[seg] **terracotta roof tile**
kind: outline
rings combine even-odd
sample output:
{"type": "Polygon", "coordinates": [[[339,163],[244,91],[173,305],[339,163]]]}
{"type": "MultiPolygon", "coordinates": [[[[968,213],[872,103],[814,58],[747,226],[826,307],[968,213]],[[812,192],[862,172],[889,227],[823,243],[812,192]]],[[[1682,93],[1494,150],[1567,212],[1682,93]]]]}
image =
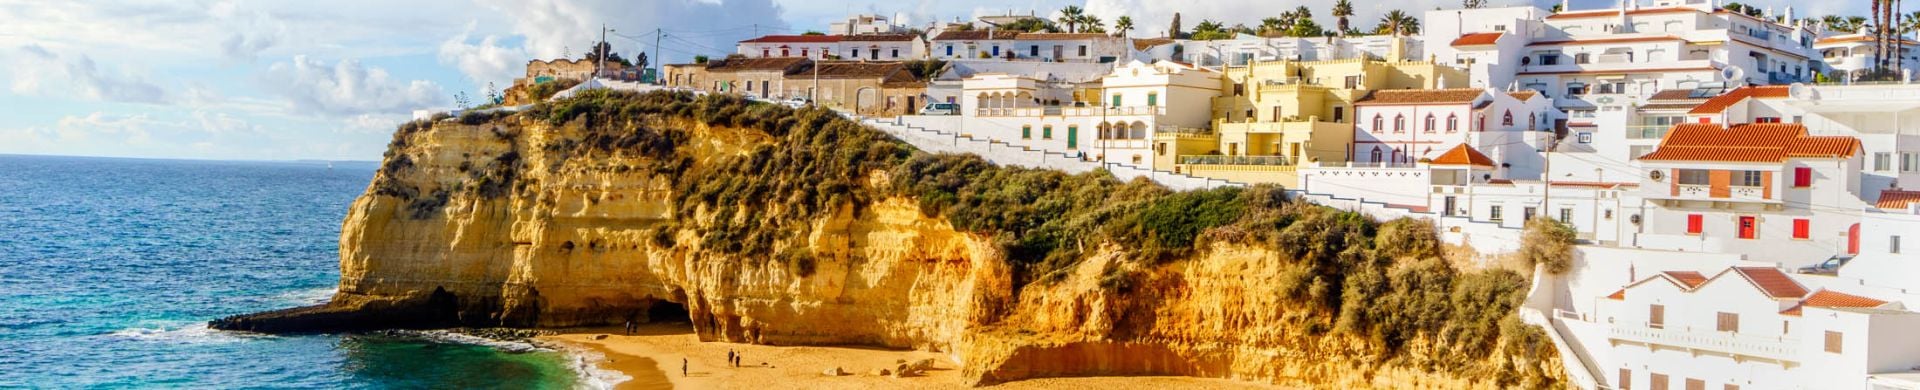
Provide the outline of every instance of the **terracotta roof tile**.
{"type": "Polygon", "coordinates": [[[1692,67],[1690,68],[1654,68],[1632,69],[1610,69],[1588,70],[1571,70],[1539,71],[1519,72],[1518,75],[1539,75],[1562,74],[1638,74],[1671,72],[1708,71],[1717,71],[1719,68],[1709,67],[1692,67]]]}
{"type": "Polygon", "coordinates": [[[1429,104],[1464,104],[1472,102],[1486,92],[1482,89],[1463,88],[1461,89],[1406,89],[1374,90],[1354,104],[1359,105],[1406,105],[1429,104]]]}
{"type": "Polygon", "coordinates": [[[1498,39],[1504,35],[1504,33],[1496,32],[1490,32],[1488,33],[1476,33],[1464,34],[1451,42],[1451,46],[1457,47],[1466,46],[1491,45],[1497,43],[1498,39]]]}
{"type": "MultiPolygon", "coordinates": [[[[1569,12],[1562,12],[1547,16],[1546,19],[1558,19],[1579,18],[1616,16],[1620,14],[1619,9],[1607,9],[1600,10],[1569,12]]],[[[1684,7],[1668,7],[1666,8],[1654,8],[1648,9],[1630,10],[1625,13],[1628,15],[1641,15],[1667,13],[1704,12],[1694,8],[1684,7]]]]}
{"type": "Polygon", "coordinates": [[[1882,190],[1876,203],[1877,207],[1884,209],[1906,209],[1911,204],[1916,203],[1920,203],[1920,191],[1902,190],[1882,190]]]}
{"type": "Polygon", "coordinates": [[[1689,289],[1697,287],[1706,281],[1707,277],[1698,272],[1688,271],[1668,271],[1662,273],[1680,283],[1689,289]]]}
{"type": "Polygon", "coordinates": [[[1770,297],[1777,299],[1797,299],[1807,295],[1807,290],[1788,275],[1776,268],[1762,267],[1734,267],[1733,270],[1770,297]]]}
{"type": "Polygon", "coordinates": [[[1020,40],[1073,40],[1110,38],[1111,36],[1105,34],[1095,33],[1020,33],[1013,39],[1020,40]]]}
{"type": "Polygon", "coordinates": [[[1014,31],[992,31],[992,38],[988,36],[989,31],[981,30],[973,30],[969,31],[945,31],[933,38],[933,40],[985,40],[989,39],[1004,40],[1008,40],[1013,39],[1021,33],[1014,31]]]}
{"type": "Polygon", "coordinates": [[[1578,39],[1555,41],[1550,41],[1534,42],[1527,45],[1529,46],[1542,46],[1555,45],[1578,44],[1616,44],[1665,41],[1679,41],[1683,38],[1672,36],[1654,36],[1652,37],[1610,38],[1588,39],[1578,39]]]}
{"type": "Polygon", "coordinates": [[[1528,100],[1537,95],[1536,91],[1528,90],[1522,90],[1524,91],[1508,92],[1509,96],[1522,101],[1528,100]]]}
{"type": "Polygon", "coordinates": [[[1638,107],[1642,110],[1654,110],[1677,111],[1690,111],[1700,104],[1696,102],[1692,102],[1688,103],[1652,103],[1638,107]]]}
{"type": "Polygon", "coordinates": [[[1606,298],[1613,300],[1624,300],[1625,290],[1624,288],[1606,296],[1606,298]]]}
{"type": "Polygon", "coordinates": [[[739,43],[831,43],[842,41],[842,36],[836,35],[769,35],[741,41],[739,43]]]}
{"type": "Polygon", "coordinates": [[[773,57],[771,58],[728,58],[720,61],[716,61],[707,68],[711,71],[722,72],[743,71],[786,70],[810,62],[806,57],[773,57]]]}
{"type": "Polygon", "coordinates": [[[1719,124],[1688,123],[1674,126],[1653,152],[1638,158],[1642,160],[1659,161],[1772,162],[1781,162],[1793,157],[1851,157],[1859,148],[1859,140],[1844,136],[1808,136],[1805,127],[1799,124],[1745,124],[1723,129],[1719,124]]]}
{"type": "Polygon", "coordinates": [[[1166,38],[1147,38],[1143,39],[1133,39],[1132,43],[1135,49],[1143,51],[1161,45],[1171,44],[1175,42],[1174,40],[1166,38]]]}
{"type": "Polygon", "coordinates": [[[1471,147],[1463,143],[1458,145],[1430,161],[1430,165],[1459,165],[1486,166],[1490,167],[1495,165],[1493,161],[1485,155],[1471,147]]]}
{"type": "Polygon", "coordinates": [[[1823,289],[1808,296],[1795,306],[1781,312],[1781,314],[1798,316],[1802,314],[1802,308],[1807,307],[1834,308],[1874,308],[1887,304],[1887,301],[1847,294],[1823,289]]]}
{"type": "Polygon", "coordinates": [[[1660,91],[1650,96],[1648,100],[1652,101],[1665,100],[1699,100],[1702,98],[1696,98],[1692,97],[1695,90],[1691,89],[1670,89],[1660,91]]]}
{"type": "MultiPolygon", "coordinates": [[[[888,76],[905,69],[903,63],[893,62],[822,61],[813,64],[817,69],[817,76],[822,79],[839,79],[880,78],[888,76]]],[[[789,78],[802,79],[809,79],[815,77],[815,68],[803,67],[788,75],[789,78]]]]}
{"type": "Polygon", "coordinates": [[[1784,98],[1788,97],[1789,86],[1749,86],[1736,89],[1710,99],[1694,108],[1689,114],[1715,114],[1722,113],[1733,105],[1744,101],[1749,98],[1784,98]]]}
{"type": "Polygon", "coordinates": [[[866,35],[856,35],[844,36],[841,40],[847,42],[896,42],[913,41],[916,36],[908,34],[868,34],[866,35]]]}

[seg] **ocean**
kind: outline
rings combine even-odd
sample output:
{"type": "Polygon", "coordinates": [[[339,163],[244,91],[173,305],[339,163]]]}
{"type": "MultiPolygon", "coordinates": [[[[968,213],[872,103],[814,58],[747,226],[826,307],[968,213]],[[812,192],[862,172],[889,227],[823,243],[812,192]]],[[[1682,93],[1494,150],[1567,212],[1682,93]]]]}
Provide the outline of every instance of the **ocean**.
{"type": "Polygon", "coordinates": [[[223,316],[325,302],[337,286],[339,228],[350,204],[366,187],[376,167],[371,163],[221,162],[0,155],[0,388],[396,388],[598,388],[604,381],[581,375],[582,357],[525,345],[501,345],[430,332],[398,336],[350,335],[275,336],[208,330],[204,323],[223,316]]]}

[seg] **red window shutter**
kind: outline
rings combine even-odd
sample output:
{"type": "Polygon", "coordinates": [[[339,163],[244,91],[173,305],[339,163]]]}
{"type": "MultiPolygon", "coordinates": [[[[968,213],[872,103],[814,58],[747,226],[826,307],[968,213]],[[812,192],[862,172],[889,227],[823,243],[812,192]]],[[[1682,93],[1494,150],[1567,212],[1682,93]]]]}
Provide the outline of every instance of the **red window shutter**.
{"type": "Polygon", "coordinates": [[[1687,217],[1687,234],[1700,234],[1703,230],[1703,216],[1699,214],[1689,214],[1687,217]]]}
{"type": "Polygon", "coordinates": [[[1701,117],[1703,118],[1699,118],[1699,123],[1706,124],[1711,123],[1711,119],[1706,117],[1701,117]]]}
{"type": "Polygon", "coordinates": [[[1798,239],[1806,239],[1810,237],[1810,221],[1807,219],[1795,219],[1793,222],[1793,238],[1798,239]]]}
{"type": "Polygon", "coordinates": [[[1813,174],[1810,167],[1795,167],[1794,184],[1795,187],[1809,187],[1811,183],[1813,174]]]}

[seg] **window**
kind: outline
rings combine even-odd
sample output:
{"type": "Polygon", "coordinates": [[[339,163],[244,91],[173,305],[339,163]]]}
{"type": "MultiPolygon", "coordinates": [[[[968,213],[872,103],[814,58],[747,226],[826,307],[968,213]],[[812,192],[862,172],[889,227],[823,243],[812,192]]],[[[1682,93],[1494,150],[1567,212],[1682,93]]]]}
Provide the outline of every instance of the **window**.
{"type": "Polygon", "coordinates": [[[1032,45],[1030,48],[1030,52],[1029,56],[1036,57],[1040,56],[1040,45],[1032,45]]]}
{"type": "Polygon", "coordinates": [[[1077,138],[1078,130],[1077,125],[1070,125],[1066,128],[1068,132],[1067,137],[1067,148],[1072,149],[1077,148],[1077,144],[1078,136],[1077,138]]]}
{"type": "Polygon", "coordinates": [[[1233,86],[1233,96],[1240,96],[1244,95],[1245,85],[1244,83],[1235,83],[1233,86]]]}
{"type": "Polygon", "coordinates": [[[1901,155],[1901,172],[1911,172],[1920,171],[1920,154],[1904,152],[1901,155]]]}
{"type": "Polygon", "coordinates": [[[1665,374],[1650,374],[1650,388],[1653,390],[1668,390],[1669,378],[1665,374]]]}
{"type": "Polygon", "coordinates": [[[1579,132],[1578,135],[1578,143],[1584,144],[1588,144],[1592,143],[1592,133],[1588,132],[1579,132]]]}
{"type": "Polygon", "coordinates": [[[1344,85],[1345,89],[1358,89],[1360,84],[1360,76],[1346,76],[1344,79],[1344,85]]]}
{"type": "Polygon", "coordinates": [[[1810,239],[1810,220],[1803,218],[1793,220],[1793,239],[1810,239]]]}
{"type": "Polygon", "coordinates": [[[1900,254],[1900,243],[1901,236],[1894,235],[1889,237],[1889,248],[1888,253],[1893,254],[1900,254]]]}
{"type": "Polygon", "coordinates": [[[1723,390],[1740,390],[1740,386],[1733,384],[1727,384],[1723,385],[1723,390]]]}
{"type": "Polygon", "coordinates": [[[1502,126],[1514,126],[1513,116],[1510,110],[1503,113],[1502,126]]]}
{"type": "Polygon", "coordinates": [[[1648,326],[1657,329],[1662,329],[1664,326],[1664,305],[1649,305],[1649,315],[1648,326]]]}
{"type": "Polygon", "coordinates": [[[1080,45],[1078,48],[1078,56],[1083,57],[1088,56],[1088,46],[1084,45],[1080,45]]]}
{"type": "Polygon", "coordinates": [[[945,55],[951,58],[954,54],[954,46],[952,45],[947,45],[945,48],[945,55]]]}
{"type": "Polygon", "coordinates": [[[1382,161],[1383,154],[1381,149],[1376,145],[1371,152],[1371,161],[1376,163],[1382,161]]]}
{"type": "Polygon", "coordinates": [[[1053,128],[1052,125],[1043,125],[1042,132],[1042,139],[1052,139],[1052,132],[1053,128]]]}
{"type": "Polygon", "coordinates": [[[1147,96],[1147,106],[1152,107],[1156,107],[1158,100],[1158,96],[1157,92],[1149,92],[1147,96]]]}
{"type": "Polygon", "coordinates": [[[1694,235],[1698,235],[1703,233],[1703,215],[1699,214],[1689,214],[1686,218],[1687,234],[1694,235]]]}
{"type": "Polygon", "coordinates": [[[1825,333],[1824,348],[1825,352],[1838,354],[1843,353],[1842,343],[1843,341],[1843,336],[1841,332],[1831,331],[1826,331],[1825,333]]]}
{"type": "Polygon", "coordinates": [[[1538,129],[1537,126],[1539,123],[1536,113],[1530,113],[1528,123],[1529,121],[1528,131],[1535,131],[1538,129]]]}
{"type": "Polygon", "coordinates": [[[1543,53],[1539,55],[1539,59],[1540,65],[1546,66],[1549,65],[1557,65],[1560,57],[1560,53],[1554,53],[1550,52],[1548,53],[1543,53]]]}
{"type": "Polygon", "coordinates": [[[856,58],[860,57],[860,49],[856,48],[852,49],[851,50],[851,58],[856,58]]]}
{"type": "MultiPolygon", "coordinates": [[[[1001,54],[1001,48],[997,45],[995,45],[991,47],[991,52],[993,57],[999,57],[1001,54]]],[[[856,55],[857,57],[857,52],[856,55]]]]}
{"type": "Polygon", "coordinates": [[[1717,320],[1716,331],[1725,332],[1738,332],[1739,326],[1739,317],[1737,313],[1719,312],[1717,315],[1717,320]]]}
{"type": "Polygon", "coordinates": [[[1779,117],[1758,117],[1755,119],[1755,123],[1767,124],[1768,123],[1779,123],[1781,122],[1779,117]]]}
{"type": "Polygon", "coordinates": [[[1274,106],[1272,110],[1272,121],[1277,122],[1282,121],[1283,117],[1283,106],[1274,106]]]}
{"type": "Polygon", "coordinates": [[[891,58],[898,58],[900,57],[898,49],[891,49],[890,54],[891,58]]]}
{"type": "Polygon", "coordinates": [[[1570,223],[1573,218],[1573,209],[1569,208],[1563,208],[1559,210],[1559,221],[1565,223],[1570,223]]]}
{"type": "Polygon", "coordinates": [[[1890,152],[1879,152],[1874,153],[1873,164],[1873,169],[1877,171],[1887,171],[1891,170],[1892,161],[1890,152]]]}
{"type": "Polygon", "coordinates": [[[810,49],[804,48],[801,51],[801,56],[803,57],[807,57],[810,55],[809,50],[810,49]]]}
{"type": "Polygon", "coordinates": [[[1585,84],[1576,82],[1571,82],[1566,85],[1567,96],[1577,96],[1585,94],[1586,86],[1585,84]]]}
{"type": "Polygon", "coordinates": [[[1333,108],[1333,119],[1335,123],[1344,123],[1344,107],[1339,107],[1337,106],[1333,108]]]}
{"type": "Polygon", "coordinates": [[[1120,107],[1122,104],[1122,95],[1118,94],[1114,94],[1111,98],[1111,107],[1120,107]]]}
{"type": "Polygon", "coordinates": [[[1032,125],[1022,125],[1021,139],[1032,139],[1032,125]]]}
{"type": "Polygon", "coordinates": [[[1590,53],[1578,53],[1574,56],[1576,64],[1587,64],[1591,63],[1591,57],[1590,53]]]}
{"type": "Polygon", "coordinates": [[[1813,178],[1812,167],[1796,167],[1794,170],[1794,187],[1809,187],[1813,178]]]}
{"type": "Polygon", "coordinates": [[[1755,239],[1757,236],[1757,218],[1753,216],[1741,216],[1737,218],[1737,236],[1741,239],[1755,239]]]}
{"type": "Polygon", "coordinates": [[[1403,115],[1396,115],[1393,128],[1395,133],[1403,133],[1405,130],[1405,119],[1403,115]]]}
{"type": "Polygon", "coordinates": [[[1694,169],[1679,169],[1677,176],[1678,183],[1682,185],[1708,185],[1710,180],[1710,173],[1708,170],[1694,169]]]}
{"type": "Polygon", "coordinates": [[[1758,187],[1762,186],[1763,174],[1761,171],[1740,171],[1741,175],[1737,177],[1737,181],[1732,185],[1747,187],[1758,187]]]}
{"type": "Polygon", "coordinates": [[[1377,133],[1381,132],[1384,127],[1384,120],[1381,115],[1375,114],[1377,115],[1373,117],[1372,130],[1373,133],[1377,133]]]}
{"type": "Polygon", "coordinates": [[[1490,213],[1489,220],[1491,221],[1498,222],[1503,221],[1502,211],[1502,206],[1496,206],[1490,206],[1490,213]]]}
{"type": "Polygon", "coordinates": [[[1536,215],[1536,207],[1524,207],[1523,210],[1523,222],[1532,220],[1536,215]]]}
{"type": "Polygon", "coordinates": [[[1436,132],[1436,125],[1437,119],[1431,114],[1426,116],[1424,123],[1424,132],[1430,134],[1436,132]]]}
{"type": "Polygon", "coordinates": [[[1446,129],[1446,133],[1456,133],[1458,130],[1459,121],[1457,115],[1450,114],[1447,120],[1446,129]]]}

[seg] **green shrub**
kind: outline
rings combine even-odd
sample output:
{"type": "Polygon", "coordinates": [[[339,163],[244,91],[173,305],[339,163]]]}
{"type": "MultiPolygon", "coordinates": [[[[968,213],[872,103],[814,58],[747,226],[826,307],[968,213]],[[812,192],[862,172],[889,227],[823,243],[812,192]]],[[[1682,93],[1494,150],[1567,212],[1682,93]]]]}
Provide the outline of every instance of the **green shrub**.
{"type": "Polygon", "coordinates": [[[1534,218],[1526,222],[1519,254],[1531,265],[1544,265],[1548,273],[1557,274],[1564,273],[1571,265],[1577,233],[1572,226],[1551,218],[1534,218]]]}

